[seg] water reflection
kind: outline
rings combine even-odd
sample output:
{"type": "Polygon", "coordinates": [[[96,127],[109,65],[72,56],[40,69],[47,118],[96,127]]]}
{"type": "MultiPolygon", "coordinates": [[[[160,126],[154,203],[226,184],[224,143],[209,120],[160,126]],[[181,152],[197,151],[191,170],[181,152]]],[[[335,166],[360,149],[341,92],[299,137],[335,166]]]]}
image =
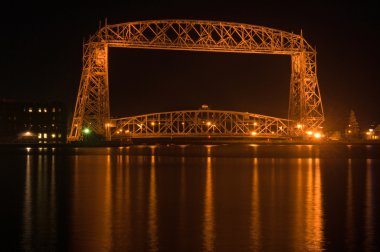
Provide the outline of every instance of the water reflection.
{"type": "Polygon", "coordinates": [[[23,212],[23,228],[22,241],[23,249],[27,251],[44,249],[47,248],[53,248],[57,242],[57,223],[56,190],[55,155],[38,154],[36,160],[34,160],[32,155],[28,154],[26,155],[25,178],[23,212]],[[36,238],[41,236],[44,237],[43,243],[35,239],[36,238]],[[36,161],[37,170],[34,169],[34,164],[36,161]]]}
{"type": "Polygon", "coordinates": [[[353,251],[353,246],[355,239],[354,225],[353,221],[354,217],[353,207],[353,195],[352,168],[352,159],[348,159],[347,168],[348,168],[347,181],[347,201],[346,206],[347,204],[346,225],[346,240],[345,240],[348,251],[353,251]]]}
{"type": "Polygon", "coordinates": [[[25,185],[24,198],[23,219],[23,240],[24,250],[26,251],[31,250],[32,246],[31,242],[32,238],[31,236],[32,232],[32,206],[33,202],[32,193],[32,187],[31,182],[32,184],[31,169],[31,156],[27,154],[26,159],[26,168],[25,185]]]}
{"type": "Polygon", "coordinates": [[[151,162],[150,171],[149,201],[148,220],[148,224],[149,246],[149,250],[152,251],[158,251],[158,236],[157,231],[158,227],[157,216],[157,209],[156,176],[156,168],[155,166],[156,158],[154,154],[154,147],[152,150],[151,162]]]}
{"type": "Polygon", "coordinates": [[[112,250],[111,221],[112,204],[111,177],[111,171],[110,156],[96,156],[80,156],[74,163],[74,178],[72,202],[71,226],[73,227],[71,241],[69,245],[70,250],[79,251],[94,251],[99,250],[99,246],[103,250],[112,250]]]}
{"type": "Polygon", "coordinates": [[[260,201],[259,182],[258,159],[254,157],[253,162],[252,182],[251,203],[252,203],[251,210],[251,229],[250,227],[251,235],[251,242],[252,240],[251,248],[255,251],[257,251],[261,249],[261,234],[260,211],[260,201]]]}
{"type": "MultiPolygon", "coordinates": [[[[204,202],[204,206],[203,229],[203,235],[204,239],[203,244],[204,251],[214,251],[215,230],[214,209],[214,205],[213,184],[212,161],[211,157],[209,156],[207,157],[206,176],[205,193],[204,202]]],[[[210,155],[210,147],[207,150],[208,155],[210,155]]]]}
{"type": "MultiPolygon", "coordinates": [[[[245,157],[238,157],[236,149],[233,156],[220,156],[219,146],[181,147],[171,147],[175,154],[161,146],[149,146],[88,150],[79,149],[77,154],[64,156],[53,152],[49,153],[37,152],[32,149],[26,152],[23,165],[21,213],[18,217],[22,220],[21,234],[18,240],[23,251],[53,251],[61,249],[68,251],[270,251],[375,251],[378,247],[378,197],[379,159],[357,158],[325,159],[318,157],[327,151],[311,146],[291,146],[296,156],[287,158],[260,156],[263,151],[259,145],[245,146],[245,157]],[[193,156],[188,155],[190,149],[193,156]]],[[[356,152],[352,148],[346,151],[356,152]]]]}
{"type": "Polygon", "coordinates": [[[322,195],[322,191],[320,169],[320,161],[318,158],[314,160],[310,158],[308,161],[309,165],[308,169],[307,186],[306,219],[306,242],[307,246],[306,247],[308,251],[321,251],[323,247],[323,214],[322,195]]]}
{"type": "MultiPolygon", "coordinates": [[[[181,157],[180,178],[180,185],[179,206],[179,214],[178,218],[179,228],[179,232],[184,233],[186,233],[186,198],[186,188],[187,188],[185,168],[185,157],[183,156],[181,157]]],[[[184,247],[186,246],[185,241],[185,235],[181,235],[180,237],[179,235],[179,243],[180,247],[184,247]]]]}
{"type": "Polygon", "coordinates": [[[365,250],[368,251],[373,251],[373,231],[374,233],[373,226],[373,197],[372,192],[373,188],[372,175],[372,170],[373,160],[371,159],[367,159],[366,162],[366,175],[365,206],[365,228],[366,238],[364,242],[365,244],[365,250]]]}

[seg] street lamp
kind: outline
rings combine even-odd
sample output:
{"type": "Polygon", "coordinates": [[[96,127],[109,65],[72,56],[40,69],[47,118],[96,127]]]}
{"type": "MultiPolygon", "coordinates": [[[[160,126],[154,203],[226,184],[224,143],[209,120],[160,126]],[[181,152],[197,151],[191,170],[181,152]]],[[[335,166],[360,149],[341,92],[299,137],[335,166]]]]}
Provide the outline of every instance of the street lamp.
{"type": "Polygon", "coordinates": [[[88,128],[83,128],[82,132],[83,132],[85,140],[86,139],[87,139],[91,132],[92,131],[88,128]]]}
{"type": "Polygon", "coordinates": [[[91,133],[91,130],[88,128],[84,128],[83,131],[84,134],[87,135],[91,133]]]}

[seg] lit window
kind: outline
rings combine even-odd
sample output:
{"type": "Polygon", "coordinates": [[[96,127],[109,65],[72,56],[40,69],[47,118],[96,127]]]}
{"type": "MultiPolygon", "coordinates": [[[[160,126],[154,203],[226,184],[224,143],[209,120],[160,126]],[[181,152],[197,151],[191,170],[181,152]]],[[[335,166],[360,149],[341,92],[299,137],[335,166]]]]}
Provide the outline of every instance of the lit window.
{"type": "Polygon", "coordinates": [[[45,108],[43,110],[45,114],[47,112],[47,108],[45,108]]]}
{"type": "Polygon", "coordinates": [[[55,107],[53,107],[52,110],[52,112],[55,112],[55,107]]]}
{"type": "Polygon", "coordinates": [[[56,137],[56,134],[54,133],[53,132],[51,136],[53,137],[51,138],[54,138],[56,137]]]}
{"type": "Polygon", "coordinates": [[[42,110],[41,108],[38,108],[38,111],[39,113],[43,111],[42,110]]]}
{"type": "Polygon", "coordinates": [[[44,133],[43,136],[46,140],[47,137],[47,133],[44,133]]]}
{"type": "Polygon", "coordinates": [[[30,106],[28,110],[29,112],[33,112],[33,110],[30,106]]]}
{"type": "Polygon", "coordinates": [[[61,134],[58,134],[58,138],[61,138],[61,134]]]}
{"type": "Polygon", "coordinates": [[[38,138],[41,139],[42,137],[42,133],[38,133],[38,138]]]}
{"type": "Polygon", "coordinates": [[[52,127],[56,126],[54,125],[56,124],[52,124],[52,127]]]}

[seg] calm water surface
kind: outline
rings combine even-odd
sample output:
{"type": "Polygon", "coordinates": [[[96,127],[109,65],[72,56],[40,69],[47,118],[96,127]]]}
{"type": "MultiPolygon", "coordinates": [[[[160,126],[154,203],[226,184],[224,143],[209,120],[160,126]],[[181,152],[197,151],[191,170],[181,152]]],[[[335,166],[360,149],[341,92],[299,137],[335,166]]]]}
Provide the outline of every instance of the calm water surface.
{"type": "Polygon", "coordinates": [[[6,251],[323,251],[380,251],[380,146],[372,145],[349,146],[343,145],[232,145],[205,146],[190,145],[186,146],[141,146],[117,148],[29,149],[0,150],[1,166],[0,174],[1,204],[0,212],[2,248],[6,251]]]}

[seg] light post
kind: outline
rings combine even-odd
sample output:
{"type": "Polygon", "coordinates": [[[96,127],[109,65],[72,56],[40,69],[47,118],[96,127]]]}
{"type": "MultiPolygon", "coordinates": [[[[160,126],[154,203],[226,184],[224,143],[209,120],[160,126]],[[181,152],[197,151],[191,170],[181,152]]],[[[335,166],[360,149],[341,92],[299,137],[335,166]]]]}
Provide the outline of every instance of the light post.
{"type": "Polygon", "coordinates": [[[85,127],[82,131],[84,135],[84,140],[87,140],[89,135],[91,134],[91,130],[90,129],[86,127],[86,129],[85,127]]]}

